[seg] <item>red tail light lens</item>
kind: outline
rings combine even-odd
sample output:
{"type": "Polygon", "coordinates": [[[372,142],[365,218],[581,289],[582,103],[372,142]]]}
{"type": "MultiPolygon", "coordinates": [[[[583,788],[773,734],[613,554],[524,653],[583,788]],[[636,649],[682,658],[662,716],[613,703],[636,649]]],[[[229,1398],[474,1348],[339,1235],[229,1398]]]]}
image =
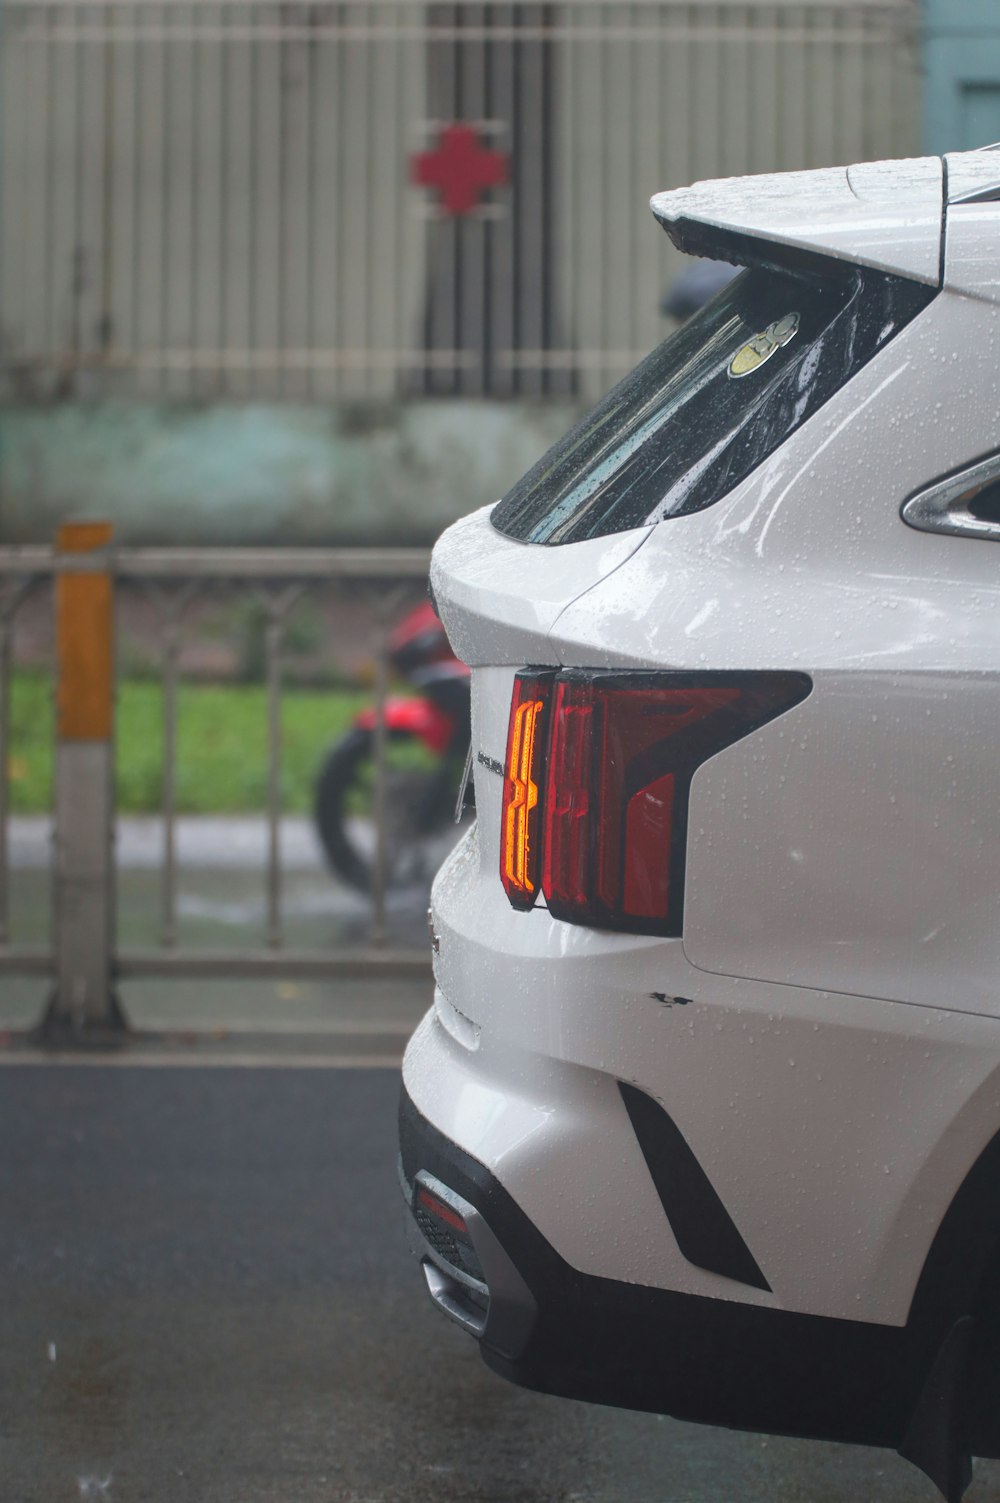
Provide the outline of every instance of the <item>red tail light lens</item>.
{"type": "Polygon", "coordinates": [[[502,810],[501,845],[501,876],[507,896],[514,907],[525,909],[532,907],[538,894],[540,866],[541,784],[547,704],[552,674],[529,674],[517,674],[513,692],[508,730],[502,810]]]}
{"type": "Polygon", "coordinates": [[[705,753],[704,723],[718,718],[741,697],[736,685],[719,683],[675,685],[652,676],[567,674],[557,684],[554,698],[542,886],[553,916],[601,926],[652,928],[664,933],[678,924],[686,827],[687,784],[705,753]]]}
{"type": "Polygon", "coordinates": [[[803,699],[812,687],[807,676],[795,673],[675,674],[566,671],[540,689],[538,677],[519,676],[512,703],[501,861],[505,887],[514,906],[529,907],[536,897],[539,844],[541,848],[540,884],[553,917],[592,926],[668,935],[681,934],[689,789],[694,772],[703,762],[803,699]],[[538,704],[528,756],[525,704],[538,704]],[[527,853],[519,865],[521,820],[536,819],[536,824],[524,824],[527,853]],[[525,885],[517,887],[509,873],[526,872],[525,885]],[[545,690],[551,691],[551,708],[546,719],[545,690]]]}
{"type": "Polygon", "coordinates": [[[547,792],[542,885],[547,894],[555,890],[563,901],[583,913],[588,907],[591,888],[590,864],[593,844],[594,759],[601,751],[595,745],[600,733],[600,713],[587,682],[562,680],[554,686],[553,715],[559,726],[558,743],[547,770],[547,792]]]}

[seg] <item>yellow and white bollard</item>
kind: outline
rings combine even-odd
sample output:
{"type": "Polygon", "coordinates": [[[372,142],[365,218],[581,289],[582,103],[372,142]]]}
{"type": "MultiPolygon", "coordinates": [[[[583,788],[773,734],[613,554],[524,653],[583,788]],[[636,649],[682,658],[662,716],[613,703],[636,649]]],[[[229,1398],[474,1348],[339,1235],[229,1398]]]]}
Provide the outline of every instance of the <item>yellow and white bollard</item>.
{"type": "Polygon", "coordinates": [[[109,549],[113,537],[110,523],[66,523],[57,534],[57,649],[54,879],[55,990],[46,1019],[46,1032],[77,1035],[122,1028],[124,1021],[113,987],[114,919],[114,869],[112,848],[114,824],[114,588],[109,549]]]}

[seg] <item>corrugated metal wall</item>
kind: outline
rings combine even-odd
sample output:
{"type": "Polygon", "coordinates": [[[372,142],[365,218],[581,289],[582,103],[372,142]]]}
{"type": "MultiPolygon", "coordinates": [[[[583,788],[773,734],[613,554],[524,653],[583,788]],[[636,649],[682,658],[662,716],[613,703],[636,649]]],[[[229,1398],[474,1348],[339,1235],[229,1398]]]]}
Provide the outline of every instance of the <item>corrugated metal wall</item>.
{"type": "Polygon", "coordinates": [[[907,154],[919,147],[918,0],[820,4],[807,0],[760,5],[571,0],[561,4],[419,3],[415,0],[285,3],[268,0],[126,0],[6,0],[0,84],[0,356],[7,395],[357,399],[425,393],[594,395],[661,337],[660,295],[678,262],[645,206],[651,192],[700,177],[907,154]],[[442,215],[435,188],[413,184],[413,158],[440,147],[442,125],[467,122],[475,152],[503,154],[507,182],[480,191],[472,214],[442,215]]]}

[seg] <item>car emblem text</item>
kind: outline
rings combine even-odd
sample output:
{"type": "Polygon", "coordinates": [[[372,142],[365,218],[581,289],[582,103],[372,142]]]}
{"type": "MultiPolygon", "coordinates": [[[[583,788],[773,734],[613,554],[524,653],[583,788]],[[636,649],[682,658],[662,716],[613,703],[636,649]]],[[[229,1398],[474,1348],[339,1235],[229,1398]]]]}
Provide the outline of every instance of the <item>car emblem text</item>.
{"type": "Polygon", "coordinates": [[[774,353],[793,338],[799,327],[799,313],[793,311],[768,325],[764,331],[754,336],[738,349],[730,362],[728,371],[729,377],[738,378],[751,374],[772,357],[774,353]]]}

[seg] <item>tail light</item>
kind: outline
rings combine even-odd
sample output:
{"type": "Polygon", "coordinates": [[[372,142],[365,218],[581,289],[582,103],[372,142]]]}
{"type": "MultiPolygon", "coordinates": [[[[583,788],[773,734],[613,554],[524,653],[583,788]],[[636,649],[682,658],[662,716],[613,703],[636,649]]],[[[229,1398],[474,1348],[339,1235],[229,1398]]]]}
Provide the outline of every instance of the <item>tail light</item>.
{"type": "Polygon", "coordinates": [[[537,896],[540,868],[541,787],[540,782],[546,723],[546,710],[552,674],[517,674],[513,691],[509,723],[502,808],[501,849],[501,878],[511,904],[518,908],[531,908],[537,896]]]}
{"type": "Polygon", "coordinates": [[[639,673],[570,671],[555,673],[524,672],[515,678],[508,737],[501,848],[501,877],[513,907],[531,908],[541,888],[552,916],[576,923],[665,935],[681,934],[689,791],[693,774],[702,763],[803,699],[811,689],[810,679],[799,673],[639,673]]]}

